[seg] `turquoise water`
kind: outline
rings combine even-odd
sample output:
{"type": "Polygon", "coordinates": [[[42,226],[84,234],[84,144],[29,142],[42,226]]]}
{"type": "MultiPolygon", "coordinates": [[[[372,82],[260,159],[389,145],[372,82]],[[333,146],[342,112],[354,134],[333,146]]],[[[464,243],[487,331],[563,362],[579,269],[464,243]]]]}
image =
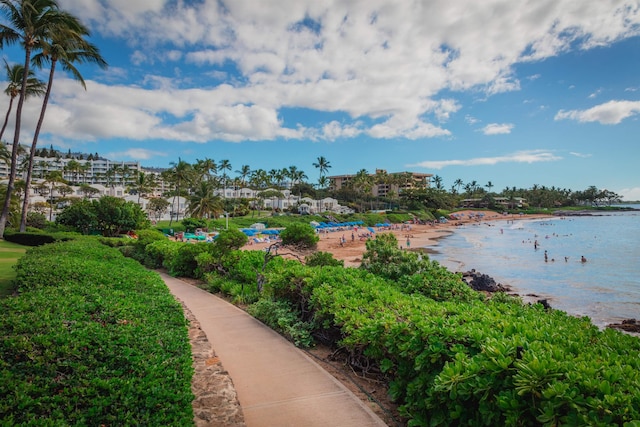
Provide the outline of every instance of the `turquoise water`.
{"type": "Polygon", "coordinates": [[[595,216],[571,217],[536,220],[493,221],[461,227],[453,234],[440,240],[430,257],[454,271],[476,270],[494,277],[500,283],[511,286],[526,301],[547,298],[552,307],[573,315],[590,317],[593,323],[599,326],[629,318],[640,319],[640,212],[609,213],[595,216]],[[534,249],[534,243],[537,239],[539,249],[534,249]],[[549,260],[545,262],[544,253],[545,249],[549,260]],[[586,258],[588,262],[581,262],[581,255],[586,258]],[[533,293],[538,297],[526,297],[533,293]]]}

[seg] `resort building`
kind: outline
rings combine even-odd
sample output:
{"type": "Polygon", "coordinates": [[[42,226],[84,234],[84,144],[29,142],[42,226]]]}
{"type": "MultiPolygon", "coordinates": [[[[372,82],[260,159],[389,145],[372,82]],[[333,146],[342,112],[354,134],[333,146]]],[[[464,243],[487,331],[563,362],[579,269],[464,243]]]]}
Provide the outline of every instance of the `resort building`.
{"type": "MultiPolygon", "coordinates": [[[[372,183],[371,190],[372,195],[376,197],[386,197],[392,192],[397,195],[408,189],[413,189],[428,188],[430,185],[430,181],[432,174],[412,172],[403,172],[387,173],[387,171],[382,169],[377,169],[376,173],[367,175],[372,183]]],[[[357,179],[358,175],[349,174],[351,175],[339,175],[327,177],[330,183],[330,189],[336,191],[355,184],[357,179]]]]}
{"type": "MultiPolygon", "coordinates": [[[[493,199],[494,203],[508,209],[523,208],[529,207],[526,199],[519,197],[510,198],[500,197],[494,197],[493,199]]],[[[479,198],[471,198],[467,199],[460,200],[460,208],[488,208],[489,204],[488,200],[479,198]]]]}

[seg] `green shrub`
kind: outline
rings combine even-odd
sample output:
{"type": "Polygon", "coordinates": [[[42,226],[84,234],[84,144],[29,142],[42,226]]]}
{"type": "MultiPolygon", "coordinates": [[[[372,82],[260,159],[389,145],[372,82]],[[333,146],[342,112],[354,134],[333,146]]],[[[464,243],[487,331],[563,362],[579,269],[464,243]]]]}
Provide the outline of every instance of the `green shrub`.
{"type": "Polygon", "coordinates": [[[291,308],[289,304],[283,301],[274,301],[265,299],[261,299],[248,307],[247,310],[251,315],[257,318],[270,327],[294,343],[296,346],[306,348],[312,346],[313,340],[311,335],[312,327],[310,324],[299,320],[299,315],[291,308]]]}
{"type": "Polygon", "coordinates": [[[17,280],[21,293],[16,297],[0,299],[0,334],[3,338],[0,342],[0,425],[191,425],[193,421],[191,384],[192,364],[186,322],[181,308],[157,274],[146,270],[133,260],[126,259],[115,249],[102,245],[94,239],[83,239],[75,241],[51,244],[31,249],[17,264],[17,280]]]}
{"type": "Polygon", "coordinates": [[[207,222],[205,219],[197,218],[183,218],[185,219],[181,220],[182,225],[187,232],[195,232],[195,230],[199,228],[202,229],[207,228],[207,222]]]}
{"type": "Polygon", "coordinates": [[[164,261],[170,259],[177,254],[178,248],[184,243],[167,240],[157,240],[145,246],[145,255],[143,263],[147,268],[156,268],[167,267],[164,261]]]}
{"type": "Polygon", "coordinates": [[[201,277],[201,272],[197,270],[198,264],[196,259],[199,254],[212,251],[212,245],[208,243],[180,243],[174,255],[164,259],[163,264],[168,270],[169,274],[175,277],[186,277],[197,278],[201,277]]]}
{"type": "Polygon", "coordinates": [[[305,265],[310,266],[344,266],[344,261],[335,259],[332,253],[319,251],[305,257],[305,265]]]}
{"type": "Polygon", "coordinates": [[[294,223],[289,225],[286,229],[281,232],[280,236],[284,245],[289,245],[309,249],[315,248],[319,239],[314,229],[311,225],[304,223],[294,223]]]}

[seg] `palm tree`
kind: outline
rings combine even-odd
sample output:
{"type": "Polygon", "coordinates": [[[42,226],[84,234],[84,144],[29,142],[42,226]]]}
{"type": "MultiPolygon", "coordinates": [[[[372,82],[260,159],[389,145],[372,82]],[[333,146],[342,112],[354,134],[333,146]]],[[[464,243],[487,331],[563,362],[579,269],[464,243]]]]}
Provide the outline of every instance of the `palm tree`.
{"type": "Polygon", "coordinates": [[[48,191],[50,196],[50,208],[49,221],[52,221],[53,203],[53,196],[56,185],[62,183],[67,183],[64,179],[61,171],[55,170],[57,171],[51,171],[46,175],[45,179],[45,183],[49,183],[50,187],[48,191]]]}
{"type": "Polygon", "coordinates": [[[203,179],[209,180],[213,180],[217,172],[217,165],[214,159],[206,158],[202,160],[196,158],[196,163],[194,166],[194,170],[198,172],[203,179]]]}
{"type": "Polygon", "coordinates": [[[242,187],[245,187],[246,185],[247,178],[251,175],[251,170],[249,165],[243,165],[240,170],[236,170],[235,172],[239,175],[240,181],[242,187]]]}
{"type": "Polygon", "coordinates": [[[21,122],[23,105],[26,98],[27,82],[32,53],[42,47],[43,41],[49,38],[62,18],[55,0],[0,0],[0,11],[5,17],[9,25],[0,24],[0,49],[19,42],[24,50],[23,81],[21,85],[16,112],[16,122],[13,141],[10,171],[2,213],[0,215],[0,238],[3,236],[10,208],[12,194],[15,186],[17,163],[17,152],[20,141],[21,122]]]}
{"type": "MultiPolygon", "coordinates": [[[[20,64],[15,64],[10,67],[5,59],[5,64],[6,76],[8,83],[7,87],[3,93],[7,94],[10,98],[9,104],[3,125],[0,131],[0,140],[2,140],[12,109],[14,100],[20,93],[23,80],[24,67],[20,64]]],[[[45,92],[45,83],[35,77],[35,74],[31,69],[27,78],[27,88],[25,94],[27,98],[31,96],[42,96],[45,92]]]]}
{"type": "Polygon", "coordinates": [[[462,179],[459,178],[455,180],[453,185],[456,187],[458,193],[459,193],[459,189],[464,185],[464,181],[463,183],[462,179]]]}
{"type": "Polygon", "coordinates": [[[488,189],[489,194],[491,191],[491,190],[494,186],[494,185],[491,181],[487,181],[489,182],[484,186],[488,189]]]}
{"type": "Polygon", "coordinates": [[[212,181],[200,181],[199,184],[188,197],[187,213],[191,216],[197,218],[205,218],[209,219],[218,214],[223,212],[223,206],[220,197],[214,195],[214,187],[212,181]]]}
{"type": "Polygon", "coordinates": [[[151,191],[156,184],[155,177],[153,174],[146,174],[142,171],[137,171],[136,177],[134,185],[134,189],[138,197],[137,202],[138,206],[140,203],[140,199],[141,195],[150,191],[151,191]]]}
{"type": "Polygon", "coordinates": [[[433,183],[434,181],[435,187],[435,188],[439,190],[443,189],[443,183],[442,185],[443,179],[438,175],[434,175],[432,178],[433,183]]]}
{"type": "Polygon", "coordinates": [[[316,162],[313,163],[313,166],[317,168],[319,171],[319,181],[323,178],[328,171],[329,168],[331,168],[330,162],[323,156],[321,156],[317,158],[316,162]]]}
{"type": "MultiPolygon", "coordinates": [[[[168,172],[168,176],[175,184],[175,190],[172,205],[172,213],[176,212],[176,222],[179,218],[179,205],[177,211],[175,206],[176,198],[180,196],[182,185],[187,184],[190,180],[193,170],[192,165],[179,158],[177,163],[173,162],[171,163],[172,167],[168,172]]],[[[172,214],[170,220],[169,226],[171,226],[173,219],[173,214],[172,214]]]]}
{"type": "Polygon", "coordinates": [[[231,171],[232,167],[230,161],[226,159],[219,161],[218,167],[218,171],[222,171],[223,187],[223,198],[226,198],[226,188],[227,184],[228,176],[226,171],[231,171]]]}
{"type": "MultiPolygon", "coordinates": [[[[87,87],[79,71],[73,64],[89,62],[96,64],[102,68],[106,68],[107,64],[100,54],[98,48],[83,38],[89,36],[89,29],[82,24],[75,16],[65,12],[58,12],[59,20],[49,38],[42,41],[42,51],[33,57],[33,64],[40,68],[46,63],[50,63],[49,74],[49,80],[34,134],[29,155],[29,164],[26,181],[28,187],[31,183],[31,174],[33,170],[33,162],[38,144],[38,139],[49,101],[53,84],[53,77],[58,63],[62,64],[62,69],[71,74],[82,86],[86,91],[87,87]]],[[[27,222],[27,212],[29,205],[29,196],[27,192],[22,209],[22,216],[20,222],[20,231],[25,231],[27,222]]],[[[75,169],[76,175],[76,182],[82,166],[76,161],[75,169]]]]}

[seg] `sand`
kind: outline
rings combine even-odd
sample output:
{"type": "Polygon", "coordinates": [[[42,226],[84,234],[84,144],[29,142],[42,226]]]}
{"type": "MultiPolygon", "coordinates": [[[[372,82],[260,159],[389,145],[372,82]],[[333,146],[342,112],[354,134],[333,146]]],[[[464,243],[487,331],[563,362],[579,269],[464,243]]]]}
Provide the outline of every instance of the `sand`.
{"type": "MultiPolygon", "coordinates": [[[[452,233],[460,226],[472,223],[485,223],[490,225],[495,221],[501,221],[542,218],[547,218],[551,215],[504,215],[491,211],[478,211],[467,210],[456,212],[459,218],[445,223],[438,223],[431,225],[411,224],[403,225],[394,225],[389,229],[373,227],[376,232],[372,235],[383,233],[393,233],[398,240],[399,245],[406,250],[409,238],[409,249],[422,248],[427,248],[436,244],[439,239],[452,233]]],[[[355,230],[336,231],[321,234],[316,250],[333,253],[334,258],[343,260],[346,267],[359,267],[367,238],[358,236],[370,232],[367,228],[359,228],[355,230]],[[346,242],[341,244],[342,237],[346,242]]],[[[262,250],[273,242],[247,244],[241,249],[250,250],[262,250]]]]}

